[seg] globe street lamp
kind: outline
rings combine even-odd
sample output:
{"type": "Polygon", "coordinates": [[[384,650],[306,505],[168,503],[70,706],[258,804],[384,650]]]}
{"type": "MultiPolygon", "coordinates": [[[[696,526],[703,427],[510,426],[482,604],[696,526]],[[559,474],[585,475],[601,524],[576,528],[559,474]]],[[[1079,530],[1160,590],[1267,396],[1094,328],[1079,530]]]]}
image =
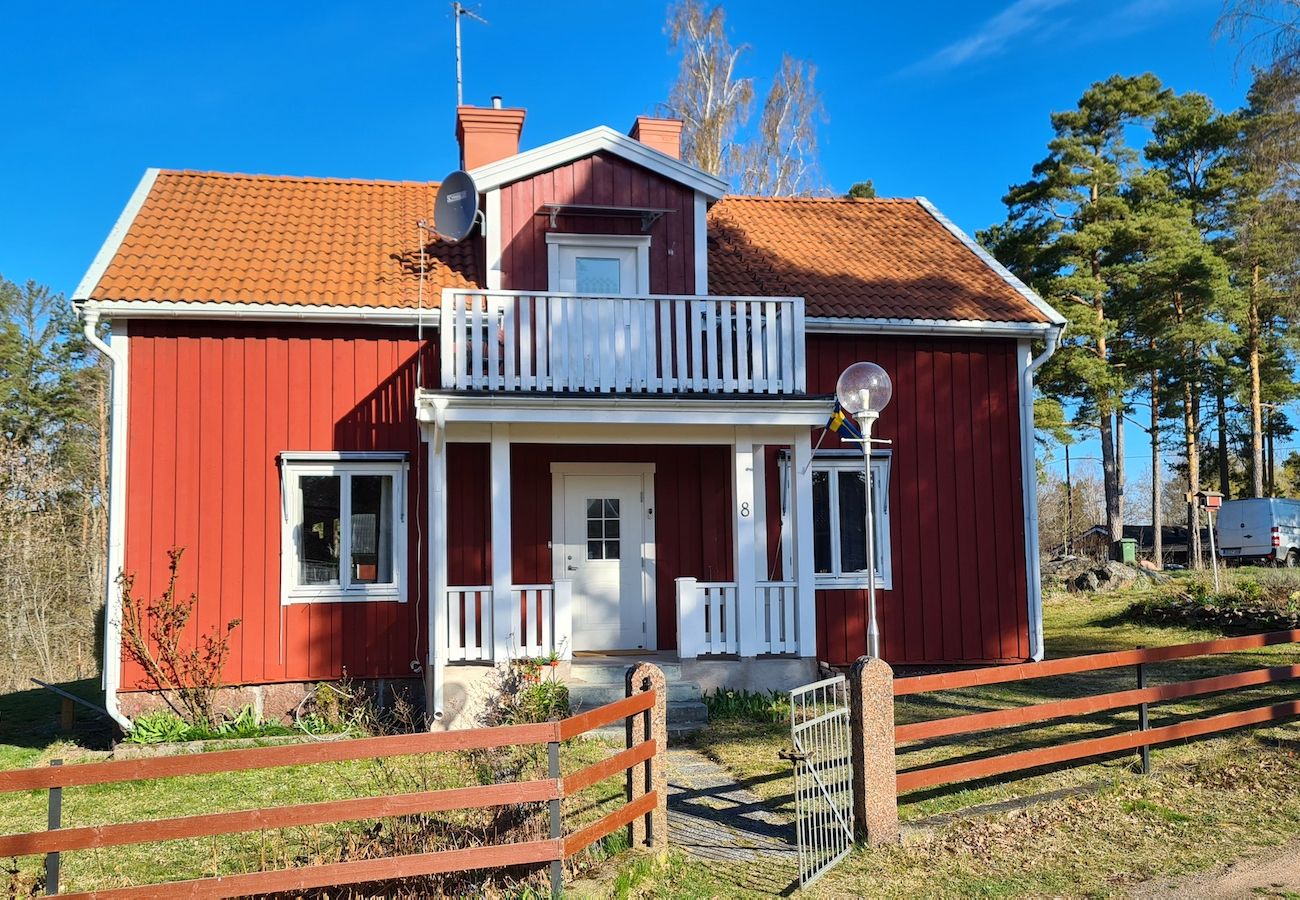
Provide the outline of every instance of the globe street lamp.
{"type": "Polygon", "coordinates": [[[862,439],[849,439],[861,443],[864,457],[865,523],[868,584],[869,596],[867,641],[868,657],[879,658],[879,632],[876,613],[875,544],[872,486],[870,464],[873,427],[880,413],[892,398],[892,382],[885,370],[873,362],[858,362],[848,367],[839,377],[836,387],[836,397],[841,407],[855,418],[862,432],[862,439]]]}

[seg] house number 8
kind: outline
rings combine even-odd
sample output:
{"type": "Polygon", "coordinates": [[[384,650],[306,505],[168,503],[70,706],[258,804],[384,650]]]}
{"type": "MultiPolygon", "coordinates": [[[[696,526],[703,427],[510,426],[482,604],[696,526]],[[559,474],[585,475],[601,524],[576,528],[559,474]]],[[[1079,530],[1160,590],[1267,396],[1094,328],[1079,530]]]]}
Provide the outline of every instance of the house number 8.
{"type": "Polygon", "coordinates": [[[740,515],[743,517],[749,517],[750,513],[750,504],[747,502],[742,502],[740,505],[740,515]]]}

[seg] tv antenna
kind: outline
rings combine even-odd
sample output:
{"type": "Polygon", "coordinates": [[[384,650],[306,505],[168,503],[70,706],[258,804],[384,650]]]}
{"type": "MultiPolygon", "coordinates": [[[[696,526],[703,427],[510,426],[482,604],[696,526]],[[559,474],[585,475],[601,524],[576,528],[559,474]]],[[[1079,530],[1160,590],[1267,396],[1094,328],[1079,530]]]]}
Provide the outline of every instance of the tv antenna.
{"type": "Polygon", "coordinates": [[[463,98],[461,21],[461,17],[468,17],[485,25],[489,24],[486,19],[464,6],[459,0],[452,3],[455,23],[455,47],[457,106],[463,105],[463,98]]]}

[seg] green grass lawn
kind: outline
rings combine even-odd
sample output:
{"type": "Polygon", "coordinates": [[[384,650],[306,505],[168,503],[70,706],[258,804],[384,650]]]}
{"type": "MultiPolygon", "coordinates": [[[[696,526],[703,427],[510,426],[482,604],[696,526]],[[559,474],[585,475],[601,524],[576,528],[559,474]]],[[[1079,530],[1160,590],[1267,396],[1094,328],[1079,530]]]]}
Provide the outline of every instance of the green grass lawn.
{"type": "MultiPolygon", "coordinates": [[[[912,826],[902,847],[858,850],[814,888],[825,895],[936,896],[1113,895],[1139,880],[1199,871],[1300,835],[1300,725],[1290,723],[1153,749],[1153,775],[1145,778],[1135,770],[1135,754],[911,792],[900,798],[900,819],[912,826]],[[975,817],[950,815],[975,806],[1063,791],[1066,795],[1032,804],[1022,811],[975,817]]],[[[1221,632],[1137,624],[1123,616],[1135,594],[1119,596],[1060,596],[1045,605],[1045,636],[1049,657],[1174,644],[1222,637],[1221,632]]],[[[895,718],[903,723],[1134,688],[1136,672],[1129,668],[899,698],[895,718]]],[[[1116,710],[1066,722],[1051,722],[933,740],[899,748],[897,765],[902,770],[1130,730],[1137,720],[1134,710],[1116,710]]],[[[728,768],[779,812],[794,816],[790,766],[776,754],[789,744],[788,725],[718,722],[696,737],[696,747],[728,768]]],[[[1300,646],[1290,645],[1203,659],[1149,665],[1148,684],[1178,681],[1272,665],[1300,663],[1300,646]]],[[[1291,682],[1153,706],[1151,726],[1296,697],[1296,682],[1291,682]]],[[[740,893],[724,868],[695,866],[681,858],[674,861],[674,896],[732,896],[740,893]]],[[[647,879],[651,886],[632,889],[632,895],[656,896],[663,879],[647,879]]]]}

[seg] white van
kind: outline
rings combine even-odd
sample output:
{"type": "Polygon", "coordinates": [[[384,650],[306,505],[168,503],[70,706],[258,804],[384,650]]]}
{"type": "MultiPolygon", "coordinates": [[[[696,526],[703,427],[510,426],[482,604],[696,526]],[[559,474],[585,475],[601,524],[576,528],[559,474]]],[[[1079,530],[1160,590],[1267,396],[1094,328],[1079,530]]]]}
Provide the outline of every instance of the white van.
{"type": "Polygon", "coordinates": [[[1216,542],[1219,555],[1225,559],[1243,562],[1270,563],[1292,567],[1300,566],[1300,500],[1272,498],[1226,500],[1217,514],[1216,542]]]}

